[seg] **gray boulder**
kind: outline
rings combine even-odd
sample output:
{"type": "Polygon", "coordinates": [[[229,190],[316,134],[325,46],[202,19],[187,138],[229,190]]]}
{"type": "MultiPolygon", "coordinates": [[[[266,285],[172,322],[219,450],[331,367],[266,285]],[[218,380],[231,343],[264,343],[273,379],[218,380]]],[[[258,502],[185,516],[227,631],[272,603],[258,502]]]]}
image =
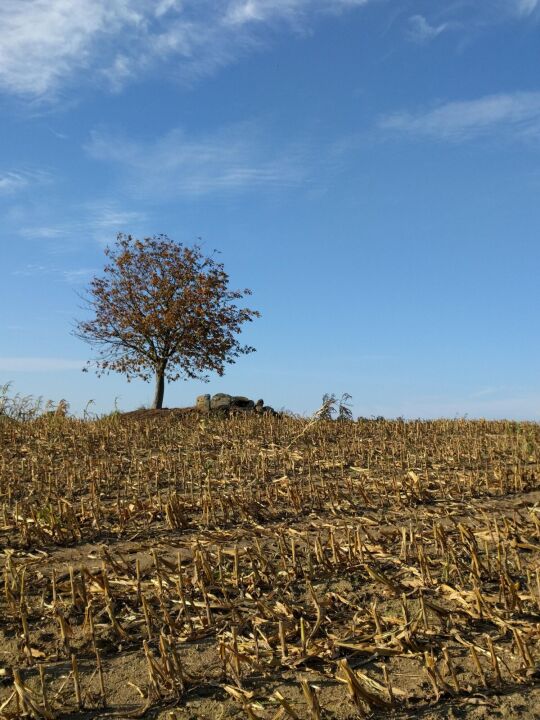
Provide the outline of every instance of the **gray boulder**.
{"type": "Polygon", "coordinates": [[[254,409],[255,403],[247,397],[241,396],[232,396],[232,402],[231,407],[235,409],[247,411],[251,411],[254,409]]]}
{"type": "Polygon", "coordinates": [[[276,414],[272,408],[264,405],[264,401],[261,399],[256,402],[244,396],[235,396],[224,393],[219,393],[212,396],[208,394],[196,397],[196,408],[203,412],[216,412],[222,414],[239,413],[276,414]]]}
{"type": "Polygon", "coordinates": [[[211,402],[211,398],[210,394],[204,394],[206,395],[201,395],[196,398],[196,408],[201,411],[206,412],[210,412],[211,402]]]}
{"type": "Polygon", "coordinates": [[[231,406],[232,402],[232,396],[227,394],[219,393],[212,396],[210,402],[210,410],[229,410],[231,406]]]}
{"type": "Polygon", "coordinates": [[[277,415],[276,411],[270,406],[266,406],[263,399],[259,399],[255,404],[254,409],[255,413],[263,415],[266,414],[273,415],[277,415]]]}
{"type": "Polygon", "coordinates": [[[254,407],[254,402],[248,398],[243,396],[233,396],[228,394],[220,393],[211,397],[210,404],[210,408],[213,410],[242,410],[251,411],[254,407]]]}

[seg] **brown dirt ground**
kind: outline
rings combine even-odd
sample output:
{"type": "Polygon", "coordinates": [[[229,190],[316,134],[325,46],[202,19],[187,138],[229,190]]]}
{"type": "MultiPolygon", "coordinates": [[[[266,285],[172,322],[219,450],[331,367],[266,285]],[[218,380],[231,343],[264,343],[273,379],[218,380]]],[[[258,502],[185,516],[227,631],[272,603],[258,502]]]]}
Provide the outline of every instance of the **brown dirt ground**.
{"type": "Polygon", "coordinates": [[[179,720],[280,717],[276,691],[287,700],[281,718],[314,719],[300,682],[307,681],[318,701],[321,719],[342,720],[364,717],[534,720],[540,717],[540,498],[537,425],[525,426],[521,438],[513,424],[427,424],[406,430],[393,423],[330,424],[314,429],[305,422],[270,418],[202,419],[190,408],[165,411],[137,411],[105,424],[61,420],[0,428],[0,660],[0,709],[13,693],[13,670],[20,672],[40,711],[13,700],[0,711],[0,718],[45,717],[39,687],[38,665],[44,665],[48,698],[56,718],[146,717],[179,720]],[[166,678],[153,685],[142,641],[160,668],[173,661],[159,646],[160,630],[176,648],[185,679],[181,691],[166,678]],[[377,683],[368,702],[355,701],[340,678],[339,663],[345,660],[368,690],[370,679],[377,683]],[[77,657],[84,708],[76,709],[71,656],[77,657]],[[103,709],[95,652],[101,660],[107,703],[103,709]],[[437,667],[436,692],[426,670],[426,653],[437,667]],[[470,646],[477,648],[486,684],[473,663],[470,646]],[[488,643],[495,647],[501,678],[496,675],[488,643]],[[305,618],[308,641],[302,645],[299,617],[305,618]],[[178,586],[178,562],[182,569],[185,604],[178,586]],[[394,698],[390,701],[384,672],[390,677],[394,698]],[[145,597],[151,622],[149,631],[141,594],[145,597]],[[88,607],[92,607],[94,632],[89,632],[88,607]],[[286,636],[286,652],[280,645],[279,626],[286,636]],[[239,666],[229,651],[237,642],[239,666]],[[518,639],[526,640],[524,658],[518,639]]]}

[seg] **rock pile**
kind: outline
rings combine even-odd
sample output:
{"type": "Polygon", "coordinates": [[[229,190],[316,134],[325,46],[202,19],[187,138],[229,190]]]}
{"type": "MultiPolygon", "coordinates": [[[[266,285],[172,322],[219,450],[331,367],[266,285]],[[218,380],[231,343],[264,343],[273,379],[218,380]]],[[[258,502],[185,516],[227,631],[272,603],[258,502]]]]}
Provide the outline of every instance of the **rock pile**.
{"type": "Polygon", "coordinates": [[[255,401],[243,396],[235,396],[223,393],[219,393],[212,396],[209,394],[201,395],[196,398],[196,408],[200,411],[207,413],[213,412],[223,414],[246,412],[244,413],[268,414],[275,415],[277,414],[272,407],[265,405],[262,399],[255,401]]]}

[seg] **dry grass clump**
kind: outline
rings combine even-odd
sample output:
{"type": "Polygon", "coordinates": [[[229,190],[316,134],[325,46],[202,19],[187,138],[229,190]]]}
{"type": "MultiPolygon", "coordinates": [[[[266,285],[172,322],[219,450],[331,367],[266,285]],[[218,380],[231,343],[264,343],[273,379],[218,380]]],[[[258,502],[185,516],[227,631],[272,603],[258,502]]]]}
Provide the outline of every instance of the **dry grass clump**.
{"type": "Polygon", "coordinates": [[[411,714],[449,702],[488,708],[496,696],[516,688],[529,689],[539,682],[540,638],[540,552],[539,425],[504,422],[307,421],[288,417],[203,418],[190,414],[139,422],[118,417],[87,423],[58,415],[32,422],[0,425],[0,718],[135,717],[161,709],[171,718],[216,717],[216,708],[254,720],[350,718],[398,712],[411,714]]]}

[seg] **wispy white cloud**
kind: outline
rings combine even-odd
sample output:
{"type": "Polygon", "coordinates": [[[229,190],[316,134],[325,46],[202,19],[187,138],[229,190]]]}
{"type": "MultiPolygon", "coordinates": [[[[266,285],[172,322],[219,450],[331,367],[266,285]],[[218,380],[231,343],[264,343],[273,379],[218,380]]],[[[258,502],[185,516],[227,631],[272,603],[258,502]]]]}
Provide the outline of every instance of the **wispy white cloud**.
{"type": "Polygon", "coordinates": [[[540,0],[515,0],[516,8],[519,15],[524,16],[531,16],[539,8],[540,4],[540,0]]]}
{"type": "Polygon", "coordinates": [[[23,237],[30,239],[41,239],[48,240],[63,237],[67,232],[68,228],[64,225],[24,225],[18,229],[18,234],[23,237]]]}
{"type": "Polygon", "coordinates": [[[27,188],[32,185],[48,183],[52,180],[52,176],[47,172],[35,170],[15,170],[11,171],[0,172],[0,195],[11,195],[27,188]]]}
{"type": "Polygon", "coordinates": [[[501,395],[506,389],[504,386],[494,387],[496,386],[490,386],[481,388],[471,393],[470,397],[471,399],[490,398],[501,395]]]}
{"type": "Polygon", "coordinates": [[[320,11],[338,13],[354,7],[365,5],[372,0],[233,0],[225,4],[227,8],[224,18],[225,22],[236,26],[248,23],[264,23],[280,19],[296,20],[308,11],[320,11]]]}
{"type": "Polygon", "coordinates": [[[517,92],[516,93],[491,95],[472,100],[449,102],[428,110],[414,113],[401,112],[380,119],[379,126],[384,130],[457,142],[466,140],[488,133],[509,132],[512,137],[527,138],[540,138],[540,92],[517,92]]]}
{"type": "Polygon", "coordinates": [[[86,149],[93,158],[116,164],[123,178],[126,187],[132,195],[148,199],[203,195],[218,192],[247,190],[264,187],[288,187],[300,184],[307,178],[305,148],[298,146],[275,149],[266,143],[264,133],[252,123],[241,123],[211,134],[190,138],[179,128],[152,142],[140,143],[94,131],[86,149]]]}
{"type": "Polygon", "coordinates": [[[419,15],[414,15],[409,18],[409,36],[416,42],[423,43],[434,39],[443,33],[450,27],[450,23],[446,22],[436,25],[431,25],[423,15],[417,14],[419,15]]]}
{"type": "MultiPolygon", "coordinates": [[[[92,240],[104,244],[111,242],[119,232],[138,232],[146,219],[146,214],[139,210],[126,209],[116,203],[109,200],[89,202],[72,209],[71,214],[76,215],[76,219],[71,218],[63,212],[63,219],[58,222],[51,221],[51,217],[40,217],[41,209],[33,222],[28,222],[28,217],[25,224],[18,221],[17,233],[22,237],[29,240],[48,240],[60,243],[73,245],[80,241],[92,240]]],[[[77,276],[77,271],[71,272],[65,279],[72,282],[77,276]]]]}
{"type": "Polygon", "coordinates": [[[0,24],[2,31],[0,38],[0,83],[8,91],[38,95],[49,91],[76,68],[88,68],[93,62],[93,43],[97,36],[113,35],[128,27],[134,28],[144,20],[129,0],[40,0],[4,0],[0,6],[0,24]]]}
{"type": "Polygon", "coordinates": [[[19,173],[15,172],[7,172],[0,175],[0,194],[10,194],[19,190],[27,186],[28,184],[28,179],[19,173]]]}
{"type": "MultiPolygon", "coordinates": [[[[247,52],[268,45],[274,32],[279,29],[302,31],[311,28],[317,16],[349,12],[378,0],[204,0],[2,0],[0,7],[0,90],[17,95],[50,99],[66,83],[76,81],[79,88],[84,77],[89,82],[106,82],[114,91],[144,75],[160,64],[173,59],[165,71],[187,82],[212,73],[219,68],[236,60],[247,52]]],[[[539,14],[540,0],[494,0],[490,2],[463,0],[447,3],[438,0],[434,4],[443,16],[457,18],[462,27],[495,23],[518,17],[525,20],[539,14]]],[[[420,9],[410,19],[410,33],[418,42],[432,39],[446,30],[452,23],[431,24],[421,12],[423,5],[419,0],[411,0],[410,7],[420,9]]]]}
{"type": "Polygon", "coordinates": [[[104,231],[122,232],[126,228],[134,224],[139,224],[144,221],[146,217],[145,213],[139,210],[127,210],[110,201],[94,201],[86,205],[86,210],[87,220],[94,230],[104,231]]]}
{"type": "Polygon", "coordinates": [[[172,57],[176,58],[175,73],[188,77],[206,74],[235,59],[247,49],[259,44],[263,39],[256,31],[256,26],[287,23],[295,27],[303,26],[319,13],[340,12],[363,5],[373,0],[225,0],[218,2],[210,0],[93,0],[3,0],[0,4],[0,86],[4,91],[35,97],[51,93],[77,73],[107,79],[116,89],[134,76],[138,76],[159,61],[172,57]]]}
{"type": "Polygon", "coordinates": [[[56,278],[74,285],[87,282],[91,276],[98,271],[94,268],[60,268],[55,266],[39,264],[28,264],[22,268],[13,270],[11,274],[17,277],[42,277],[46,276],[56,278]]]}
{"type": "Polygon", "coordinates": [[[61,358],[41,357],[0,357],[0,372],[54,372],[70,370],[80,370],[85,366],[85,361],[81,360],[73,360],[61,358]]]}
{"type": "MultiPolygon", "coordinates": [[[[244,23],[261,22],[265,22],[272,18],[276,13],[276,2],[271,0],[237,0],[229,3],[225,17],[225,22],[234,25],[243,25],[244,23]]],[[[285,0],[279,4],[279,14],[283,17],[287,16],[292,17],[303,3],[298,0],[285,0]]]]}

